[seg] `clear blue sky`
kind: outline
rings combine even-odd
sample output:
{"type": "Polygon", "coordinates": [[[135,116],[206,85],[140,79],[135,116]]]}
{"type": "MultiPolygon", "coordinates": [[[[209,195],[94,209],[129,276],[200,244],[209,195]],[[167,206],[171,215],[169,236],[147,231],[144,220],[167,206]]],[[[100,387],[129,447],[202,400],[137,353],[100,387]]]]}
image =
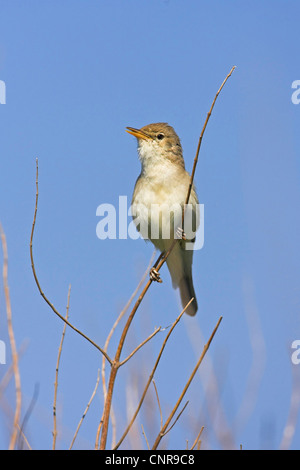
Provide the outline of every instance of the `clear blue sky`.
{"type": "MultiPolygon", "coordinates": [[[[199,311],[195,318],[184,318],[171,339],[155,377],[165,417],[179,394],[220,315],[224,316],[207,358],[186,398],[191,402],[165,441],[168,448],[185,449],[187,439],[191,444],[204,424],[202,448],[280,448],[288,418],[292,391],[292,377],[299,377],[300,367],[291,365],[291,342],[300,338],[299,187],[299,141],[300,105],[292,104],[292,81],[300,79],[298,46],[300,6],[298,1],[201,1],[197,0],[113,1],[0,1],[0,79],[6,83],[6,105],[0,105],[0,220],[7,237],[9,260],[9,282],[17,347],[27,345],[20,362],[23,398],[22,417],[26,413],[37,383],[39,387],[38,399],[24,431],[34,449],[51,447],[53,387],[58,346],[63,325],[39,296],[30,268],[29,241],[35,201],[35,158],[39,159],[40,199],[34,243],[35,264],[43,290],[57,308],[64,314],[69,283],[72,287],[70,321],[102,345],[113,322],[135,288],[151,257],[153,247],[141,240],[99,240],[96,236],[96,209],[102,202],[117,205],[120,194],[130,198],[140,169],[135,139],[124,131],[126,126],[138,127],[163,120],[173,126],[181,138],[187,169],[191,170],[198,137],[216,91],[233,65],[238,67],[220,95],[205,134],[195,178],[200,202],[205,205],[205,241],[203,249],[195,253],[193,268],[199,311]]],[[[59,448],[67,448],[93,389],[101,359],[98,352],[71,330],[67,330],[61,361],[58,396],[59,448]]],[[[181,310],[166,267],[162,268],[163,285],[153,284],[138,312],[125,350],[126,354],[158,326],[168,326],[181,310]]],[[[128,396],[134,401],[147,377],[166,333],[161,333],[120,372],[114,401],[120,434],[127,421],[128,396]]],[[[100,388],[78,436],[77,448],[93,448],[97,424],[101,415],[102,400],[100,388]]],[[[159,415],[153,391],[137,425],[140,446],[147,447],[141,432],[141,423],[151,444],[159,428],[159,415]]],[[[7,403],[14,408],[14,390],[12,384],[7,388],[1,410],[0,447],[5,449],[9,441],[7,403]]],[[[0,339],[8,342],[2,281],[0,295],[0,339]]],[[[300,448],[300,427],[298,423],[290,448],[300,448]]],[[[6,372],[11,360],[8,350],[7,365],[0,365],[0,378],[6,372]]],[[[123,448],[134,445],[128,438],[123,448]]]]}

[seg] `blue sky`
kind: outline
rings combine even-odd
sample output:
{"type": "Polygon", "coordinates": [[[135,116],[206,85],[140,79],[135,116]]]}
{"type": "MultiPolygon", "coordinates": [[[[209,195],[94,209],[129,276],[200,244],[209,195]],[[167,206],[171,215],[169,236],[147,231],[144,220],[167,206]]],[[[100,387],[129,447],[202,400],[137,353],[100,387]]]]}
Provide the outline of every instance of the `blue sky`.
{"type": "MultiPolygon", "coordinates": [[[[204,137],[195,178],[199,200],[205,207],[205,242],[202,250],[195,252],[193,270],[199,309],[196,318],[183,318],[170,341],[155,378],[165,416],[175,402],[220,315],[224,317],[206,359],[186,398],[190,404],[165,440],[168,448],[181,449],[192,442],[203,424],[202,448],[281,448],[293,391],[293,377],[299,377],[300,366],[291,364],[292,341],[300,339],[299,250],[299,149],[300,105],[292,104],[292,81],[300,79],[297,46],[299,42],[299,2],[295,1],[148,1],[0,1],[0,78],[6,85],[6,105],[0,105],[0,220],[7,238],[9,261],[9,282],[17,347],[27,345],[20,361],[23,399],[22,416],[26,413],[37,383],[39,387],[38,398],[24,432],[33,448],[51,448],[53,387],[57,352],[63,326],[39,295],[30,269],[29,242],[35,199],[35,158],[39,158],[39,205],[34,243],[36,269],[42,288],[53,304],[64,314],[69,283],[71,287],[70,321],[102,345],[114,321],[133,292],[153,253],[152,246],[141,240],[99,240],[96,236],[96,208],[103,203],[118,205],[119,195],[128,196],[128,204],[140,169],[135,139],[124,131],[126,126],[138,127],[163,120],[174,127],[182,141],[187,170],[191,170],[198,138],[215,93],[233,65],[238,66],[218,99],[204,137]]],[[[61,361],[58,396],[59,448],[67,448],[93,389],[101,359],[97,351],[71,330],[67,330],[61,361]]],[[[125,354],[152,332],[155,326],[169,326],[181,310],[166,267],[162,268],[163,285],[153,284],[137,314],[125,350],[125,354]]],[[[134,402],[148,376],[165,334],[161,333],[119,372],[114,399],[120,435],[127,421],[128,397],[134,402]]],[[[122,448],[145,447],[141,424],[151,444],[159,429],[159,414],[152,389],[136,430],[136,441],[128,439],[122,448]]],[[[76,448],[92,448],[102,408],[102,397],[100,388],[78,436],[76,448]]],[[[0,448],[7,448],[9,439],[7,405],[1,408],[0,448]]],[[[0,339],[8,343],[2,280],[0,296],[0,339]]],[[[14,408],[14,390],[12,382],[5,392],[5,403],[14,408]]],[[[297,424],[290,448],[299,449],[300,428],[297,424]]],[[[8,346],[7,365],[0,365],[1,377],[6,372],[11,360],[8,346]]],[[[112,356],[120,329],[109,350],[112,356]]]]}

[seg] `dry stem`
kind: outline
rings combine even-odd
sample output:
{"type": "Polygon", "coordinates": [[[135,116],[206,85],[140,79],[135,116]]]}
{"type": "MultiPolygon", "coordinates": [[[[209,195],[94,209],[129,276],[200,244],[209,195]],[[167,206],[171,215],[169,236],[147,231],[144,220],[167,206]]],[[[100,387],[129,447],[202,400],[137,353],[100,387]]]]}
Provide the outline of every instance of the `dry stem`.
{"type": "Polygon", "coordinates": [[[100,370],[98,370],[97,378],[95,386],[89,401],[83,414],[80,420],[76,430],[74,436],[70,445],[69,450],[71,450],[73,446],[78,433],[81,425],[84,419],[93,400],[97,390],[99,384],[100,378],[100,370]]]}
{"type": "Polygon", "coordinates": [[[30,242],[30,252],[31,264],[34,277],[36,284],[41,295],[46,302],[51,308],[55,314],[71,328],[77,333],[87,340],[89,342],[104,355],[108,361],[112,366],[112,361],[106,352],[86,335],[78,329],[67,320],[58,311],[46,296],[42,290],[36,273],[34,261],[33,256],[33,238],[36,220],[39,193],[38,182],[38,159],[36,159],[36,198],[34,216],[31,233],[30,242]]]}
{"type": "MultiPolygon", "coordinates": [[[[58,376],[59,366],[62,349],[64,339],[67,325],[65,322],[59,347],[56,367],[55,376],[54,391],[53,412],[53,440],[52,449],[55,450],[56,440],[57,437],[56,414],[57,390],[58,386],[58,376]]],[[[70,297],[70,293],[71,287],[70,285],[68,291],[67,304],[66,311],[66,315],[65,319],[68,320],[69,311],[70,297]]]]}
{"type": "Polygon", "coordinates": [[[184,388],[174,407],[164,425],[160,431],[153,445],[152,450],[156,450],[162,438],[165,434],[168,427],[176,412],[179,407],[181,402],[193,379],[202,362],[216,332],[221,322],[222,317],[220,317],[207,343],[204,347],[201,355],[184,388]]]}

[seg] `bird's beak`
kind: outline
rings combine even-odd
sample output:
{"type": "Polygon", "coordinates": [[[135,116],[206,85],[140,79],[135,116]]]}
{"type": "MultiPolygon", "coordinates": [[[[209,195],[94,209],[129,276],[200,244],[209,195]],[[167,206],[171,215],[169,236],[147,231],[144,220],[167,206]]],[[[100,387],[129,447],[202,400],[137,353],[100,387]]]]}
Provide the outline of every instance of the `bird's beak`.
{"type": "Polygon", "coordinates": [[[151,139],[151,137],[146,133],[140,129],[136,129],[131,127],[126,127],[126,132],[127,132],[132,135],[139,139],[145,139],[143,140],[151,139]]]}

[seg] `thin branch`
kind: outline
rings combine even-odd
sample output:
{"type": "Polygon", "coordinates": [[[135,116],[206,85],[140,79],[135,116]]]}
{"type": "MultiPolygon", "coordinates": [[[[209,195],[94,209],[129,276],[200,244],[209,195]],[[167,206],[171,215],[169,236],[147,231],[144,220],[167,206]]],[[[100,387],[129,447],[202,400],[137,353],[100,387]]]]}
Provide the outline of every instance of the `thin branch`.
{"type": "Polygon", "coordinates": [[[152,450],[156,450],[165,432],[174,416],[190,385],[195,375],[199,368],[206,353],[221,322],[222,317],[220,317],[208,341],[204,347],[201,355],[184,388],[178,400],[161,430],[160,431],[153,445],[152,450]]]}
{"type": "Polygon", "coordinates": [[[147,392],[155,373],[167,342],[174,329],[189,306],[194,298],[192,298],[185,307],[180,314],[176,319],[172,325],[162,345],[157,358],[154,366],[149,377],[143,392],[142,396],[135,412],[131,420],[120,439],[116,445],[113,450],[117,450],[127,435],[133,424],[140,410],[147,392]]]}
{"type": "Polygon", "coordinates": [[[231,76],[236,67],[237,66],[233,66],[221,85],[219,89],[216,94],[210,109],[208,113],[199,139],[193,166],[189,188],[188,193],[186,199],[186,204],[188,204],[190,195],[192,188],[195,172],[201,145],[204,133],[206,129],[209,119],[211,115],[217,99],[222,89],[227,81],[231,76]]]}
{"type": "Polygon", "coordinates": [[[127,362],[136,352],[150,340],[159,332],[161,331],[161,327],[157,327],[159,328],[156,328],[152,334],[151,334],[141,343],[122,361],[119,364],[119,366],[121,366],[127,362]]]}
{"type": "Polygon", "coordinates": [[[48,304],[55,314],[71,328],[89,342],[104,355],[108,362],[112,365],[112,361],[106,352],[86,335],[78,329],[68,321],[58,311],[46,296],[42,290],[36,273],[34,261],[33,256],[33,247],[32,249],[33,242],[33,238],[36,220],[39,193],[38,184],[38,159],[36,159],[36,198],[34,216],[32,226],[30,241],[30,252],[31,264],[34,278],[39,291],[44,300],[48,304]]]}
{"type": "Polygon", "coordinates": [[[148,450],[150,450],[150,448],[149,443],[147,438],[142,424],[141,425],[142,429],[142,433],[145,439],[147,446],[148,450]]]}
{"type": "Polygon", "coordinates": [[[197,446],[200,441],[201,443],[200,438],[204,429],[204,426],[202,426],[193,444],[190,449],[191,450],[192,450],[197,446]]]}
{"type": "Polygon", "coordinates": [[[71,450],[73,446],[79,430],[85,417],[92,402],[96,393],[100,380],[100,370],[98,369],[97,379],[94,390],[93,391],[89,401],[83,414],[80,420],[76,430],[74,436],[70,445],[69,450],[71,450]]]}
{"type": "Polygon", "coordinates": [[[184,406],[183,408],[177,416],[175,420],[171,426],[161,435],[164,436],[174,427],[176,423],[179,419],[182,414],[187,406],[189,402],[190,401],[187,401],[184,406]]]}
{"type": "MultiPolygon", "coordinates": [[[[60,359],[62,350],[66,329],[67,324],[65,322],[60,343],[58,353],[55,375],[54,391],[53,412],[53,438],[52,449],[55,450],[56,441],[57,435],[57,428],[56,423],[57,425],[56,414],[57,390],[58,386],[58,375],[60,359]]],[[[66,315],[65,319],[68,320],[69,313],[70,295],[71,286],[70,284],[68,291],[67,304],[66,311],[66,315]]]]}
{"type": "Polygon", "coordinates": [[[160,429],[162,428],[163,424],[163,419],[161,406],[158,393],[156,385],[154,379],[152,381],[154,387],[157,400],[159,410],[160,418],[160,429]]]}
{"type": "Polygon", "coordinates": [[[15,449],[18,433],[20,419],[21,413],[21,382],[19,369],[18,354],[15,340],[13,327],[12,322],[12,314],[8,282],[8,255],[7,248],[6,237],[1,225],[0,226],[0,235],[2,243],[3,255],[3,281],[5,297],[8,329],[8,332],[12,355],[12,359],[15,383],[16,395],[16,404],[13,423],[13,429],[12,434],[10,439],[9,448],[11,450],[15,449]]]}

